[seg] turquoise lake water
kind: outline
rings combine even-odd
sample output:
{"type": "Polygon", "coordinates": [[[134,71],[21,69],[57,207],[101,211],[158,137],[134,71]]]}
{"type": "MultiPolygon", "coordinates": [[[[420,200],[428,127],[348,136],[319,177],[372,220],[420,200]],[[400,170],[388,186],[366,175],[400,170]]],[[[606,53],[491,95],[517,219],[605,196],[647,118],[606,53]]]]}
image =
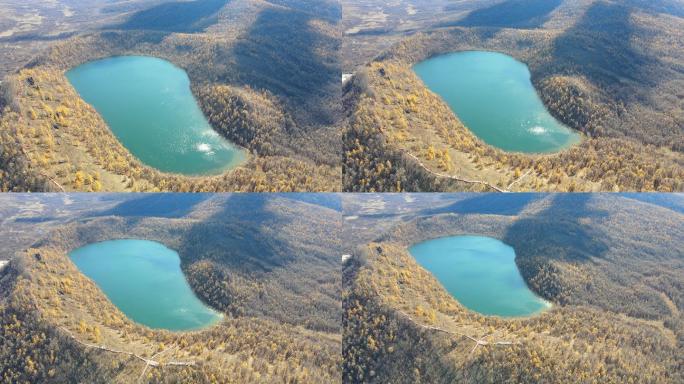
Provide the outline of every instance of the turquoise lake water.
{"type": "Polygon", "coordinates": [[[214,324],[221,319],[221,315],[202,303],[190,288],[180,267],[180,258],[176,252],[159,243],[151,241],[126,239],[107,241],[90,244],[72,251],[69,256],[79,269],[83,273],[97,284],[110,300],[116,306],[133,321],[157,329],[166,329],[176,331],[197,329],[214,324]]]}
{"type": "Polygon", "coordinates": [[[190,81],[185,71],[164,60],[152,57],[132,56],[121,56],[90,62],[74,68],[66,73],[68,79],[84,100],[96,109],[122,144],[143,163],[162,171],[192,175],[217,174],[236,166],[246,159],[245,152],[222,137],[209,125],[190,89],[190,81]]]}
{"type": "Polygon", "coordinates": [[[485,142],[506,151],[533,153],[556,152],[580,141],[580,136],[577,132],[563,125],[549,114],[538,95],[530,79],[530,73],[526,65],[505,54],[480,51],[467,51],[437,56],[416,64],[413,69],[429,89],[439,95],[450,107],[462,122],[477,136],[485,142]]]}
{"type": "Polygon", "coordinates": [[[440,282],[462,305],[481,314],[508,317],[528,316],[548,308],[550,304],[535,294],[528,288],[515,263],[515,252],[511,247],[496,239],[478,236],[455,236],[435,239],[416,244],[408,249],[419,264],[432,273],[440,282]]]}

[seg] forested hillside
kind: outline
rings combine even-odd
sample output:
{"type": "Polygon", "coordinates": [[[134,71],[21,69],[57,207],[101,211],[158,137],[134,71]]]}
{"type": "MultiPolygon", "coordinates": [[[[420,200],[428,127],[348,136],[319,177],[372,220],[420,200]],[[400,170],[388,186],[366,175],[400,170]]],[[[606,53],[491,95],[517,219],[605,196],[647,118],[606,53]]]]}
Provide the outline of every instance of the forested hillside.
{"type": "MultiPolygon", "coordinates": [[[[577,195],[551,196],[507,195],[510,203],[522,198],[517,210],[497,212],[486,203],[489,195],[466,198],[452,204],[441,203],[440,213],[428,213],[434,209],[416,209],[408,213],[369,216],[362,214],[352,220],[345,220],[347,243],[360,244],[344,267],[344,380],[351,382],[435,383],[464,382],[468,383],[523,382],[635,382],[674,383],[684,379],[680,359],[684,344],[682,281],[684,228],[681,214],[672,210],[614,195],[577,195]],[[467,309],[451,296],[432,274],[419,265],[406,247],[424,240],[453,235],[481,235],[499,239],[515,249],[516,263],[529,287],[553,303],[553,308],[532,317],[507,319],[481,315],[467,309]],[[385,220],[394,223],[389,229],[372,231],[377,238],[368,243],[367,232],[355,228],[363,227],[380,228],[385,220]]],[[[363,202],[362,194],[352,199],[363,202]]]]}
{"type": "Polygon", "coordinates": [[[292,6],[249,0],[236,0],[228,2],[192,2],[165,3],[159,6],[179,17],[196,18],[201,27],[193,28],[193,33],[175,27],[195,25],[184,20],[160,19],[154,8],[133,14],[126,23],[101,32],[88,32],[56,43],[26,67],[2,82],[1,151],[2,176],[0,183],[2,190],[27,191],[51,190],[104,191],[330,191],[340,190],[340,151],[339,62],[336,54],[339,43],[334,8],[319,6],[304,11],[302,1],[292,6]],[[119,55],[149,55],[166,59],[186,70],[190,78],[193,92],[213,128],[229,140],[249,150],[251,155],[245,165],[217,176],[193,177],[164,173],[143,164],[121,145],[97,112],[83,101],[64,76],[64,72],[87,61],[119,55]],[[193,12],[176,12],[179,7],[193,12]]]}
{"type": "Polygon", "coordinates": [[[405,37],[364,66],[360,67],[344,89],[345,110],[349,121],[344,137],[344,189],[351,191],[513,190],[521,191],[681,191],[684,186],[682,149],[684,120],[681,106],[683,19],[672,14],[656,13],[639,5],[599,0],[584,4],[561,2],[509,1],[470,13],[463,19],[405,37]],[[472,134],[440,97],[429,91],[411,69],[414,64],[439,54],[466,50],[489,50],[503,52],[527,64],[531,72],[533,84],[550,113],[568,126],[582,133],[582,142],[557,154],[529,155],[501,151],[486,144],[472,134]]]}
{"type": "MultiPolygon", "coordinates": [[[[127,209],[136,199],[124,201],[118,216],[83,217],[54,229],[29,249],[17,250],[16,258],[0,274],[0,310],[1,328],[0,364],[4,382],[197,382],[206,383],[241,382],[339,382],[341,363],[340,296],[339,235],[341,214],[333,210],[280,196],[250,195],[226,195],[190,202],[191,211],[178,215],[141,216],[127,209]],[[150,329],[133,322],[111,303],[95,283],[83,275],[69,259],[66,253],[85,244],[105,240],[127,238],[155,240],[179,252],[182,268],[192,288],[201,300],[225,315],[220,323],[198,331],[176,332],[150,329]],[[147,366],[143,358],[158,363],[147,366]]],[[[159,198],[168,202],[180,197],[169,195],[159,198]]]]}

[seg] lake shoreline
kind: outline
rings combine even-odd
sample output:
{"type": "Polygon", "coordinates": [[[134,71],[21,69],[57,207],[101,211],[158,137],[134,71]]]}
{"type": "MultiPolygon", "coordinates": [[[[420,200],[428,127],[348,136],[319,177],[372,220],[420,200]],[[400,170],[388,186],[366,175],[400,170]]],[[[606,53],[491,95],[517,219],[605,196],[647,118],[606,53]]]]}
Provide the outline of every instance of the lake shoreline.
{"type": "Polygon", "coordinates": [[[181,261],[178,252],[157,241],[134,239],[118,239],[101,241],[87,244],[69,252],[69,258],[83,274],[94,282],[115,306],[134,322],[155,329],[165,329],[171,331],[198,331],[215,325],[223,321],[223,314],[203,302],[192,289],[181,267],[181,261]]]}
{"type": "Polygon", "coordinates": [[[83,100],[92,106],[103,119],[116,138],[128,151],[142,163],[162,172],[194,177],[208,177],[220,175],[237,168],[249,159],[247,151],[224,137],[211,126],[202,111],[197,100],[190,87],[190,80],[184,69],[165,59],[152,56],[136,55],[122,55],[93,60],[72,68],[66,72],[65,76],[83,100]]]}
{"type": "Polygon", "coordinates": [[[510,246],[493,237],[466,235],[441,237],[416,243],[407,248],[409,254],[413,256],[417,263],[432,274],[450,294],[453,298],[466,308],[485,316],[495,316],[503,318],[514,318],[534,316],[551,308],[552,304],[531,290],[522,276],[515,261],[516,257],[515,250],[510,246]]]}

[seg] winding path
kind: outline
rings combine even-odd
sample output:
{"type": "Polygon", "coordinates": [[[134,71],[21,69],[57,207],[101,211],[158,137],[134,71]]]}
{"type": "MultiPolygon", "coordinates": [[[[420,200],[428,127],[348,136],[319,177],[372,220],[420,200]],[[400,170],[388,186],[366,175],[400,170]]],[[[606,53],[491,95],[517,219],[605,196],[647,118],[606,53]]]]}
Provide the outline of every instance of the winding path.
{"type": "Polygon", "coordinates": [[[507,188],[503,189],[482,180],[473,180],[467,179],[457,176],[445,174],[433,171],[427,166],[416,156],[410,152],[406,152],[406,154],[415,160],[423,169],[432,174],[438,177],[442,178],[446,178],[470,184],[478,184],[483,185],[498,192],[505,193],[511,192],[510,188],[527,176],[532,172],[533,168],[530,169],[524,174],[509,184],[507,188]]]}
{"type": "Polygon", "coordinates": [[[138,380],[139,383],[149,367],[179,366],[193,366],[197,363],[193,361],[173,361],[161,362],[153,359],[174,348],[177,346],[170,347],[162,351],[157,353],[150,358],[146,358],[132,352],[114,349],[106,346],[87,343],[82,341],[75,337],[71,331],[64,327],[60,328],[67,333],[70,338],[82,345],[89,348],[93,348],[113,353],[122,354],[130,356],[140,360],[146,364],[138,380]]]}

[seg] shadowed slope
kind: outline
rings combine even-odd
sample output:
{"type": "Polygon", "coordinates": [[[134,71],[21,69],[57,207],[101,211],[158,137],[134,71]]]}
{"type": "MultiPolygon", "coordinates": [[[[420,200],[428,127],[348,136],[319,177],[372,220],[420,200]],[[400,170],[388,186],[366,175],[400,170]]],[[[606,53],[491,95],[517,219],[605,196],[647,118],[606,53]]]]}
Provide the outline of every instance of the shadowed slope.
{"type": "Polygon", "coordinates": [[[340,44],[339,39],[328,35],[317,28],[322,28],[310,14],[289,9],[267,8],[258,15],[257,19],[233,48],[233,54],[235,62],[236,83],[259,89],[265,89],[283,99],[293,111],[293,115],[300,128],[316,124],[332,125],[339,119],[339,107],[336,98],[340,93],[340,67],[335,53],[340,44]]]}
{"type": "Polygon", "coordinates": [[[122,202],[110,209],[96,214],[99,216],[134,216],[175,218],[182,217],[191,212],[194,206],[211,197],[211,194],[196,194],[138,194],[136,198],[122,202]]]}
{"type": "MultiPolygon", "coordinates": [[[[233,194],[217,197],[215,202],[217,209],[211,216],[192,226],[180,246],[179,253],[187,255],[182,262],[192,286],[204,300],[232,315],[266,317],[285,323],[302,326],[316,331],[335,332],[339,330],[340,293],[339,258],[341,254],[339,236],[341,213],[325,207],[290,199],[288,195],[233,194]],[[220,281],[222,284],[208,284],[207,281],[220,281]]],[[[321,201],[331,205],[336,198],[339,206],[339,197],[335,195],[322,199],[310,198],[317,203],[321,201]]]]}
{"type": "Polygon", "coordinates": [[[476,10],[471,12],[463,19],[450,24],[469,27],[479,26],[494,27],[521,28],[532,28],[541,26],[548,18],[550,13],[558,7],[562,2],[562,0],[508,0],[490,7],[476,10]]]}
{"type": "Polygon", "coordinates": [[[561,67],[565,67],[567,71],[578,71],[585,74],[595,83],[608,85],[620,83],[624,79],[639,81],[644,85],[653,86],[658,80],[655,73],[648,71],[649,67],[657,63],[657,58],[647,57],[632,46],[632,38],[641,33],[638,26],[631,22],[632,9],[623,5],[599,1],[591,6],[584,15],[575,25],[554,41],[553,54],[555,63],[561,67]]]}
{"type": "Polygon", "coordinates": [[[116,29],[133,30],[131,29],[166,31],[167,32],[194,32],[202,30],[217,21],[217,12],[230,0],[197,0],[193,1],[178,1],[166,2],[145,10],[134,13],[131,17],[122,24],[110,27],[116,29]]]}
{"type": "Polygon", "coordinates": [[[475,196],[455,203],[447,206],[429,210],[426,210],[426,214],[452,213],[463,214],[488,214],[507,215],[514,216],[518,214],[529,204],[544,197],[542,194],[526,193],[516,193],[514,194],[498,194],[494,195],[484,194],[480,196],[475,196]]]}

